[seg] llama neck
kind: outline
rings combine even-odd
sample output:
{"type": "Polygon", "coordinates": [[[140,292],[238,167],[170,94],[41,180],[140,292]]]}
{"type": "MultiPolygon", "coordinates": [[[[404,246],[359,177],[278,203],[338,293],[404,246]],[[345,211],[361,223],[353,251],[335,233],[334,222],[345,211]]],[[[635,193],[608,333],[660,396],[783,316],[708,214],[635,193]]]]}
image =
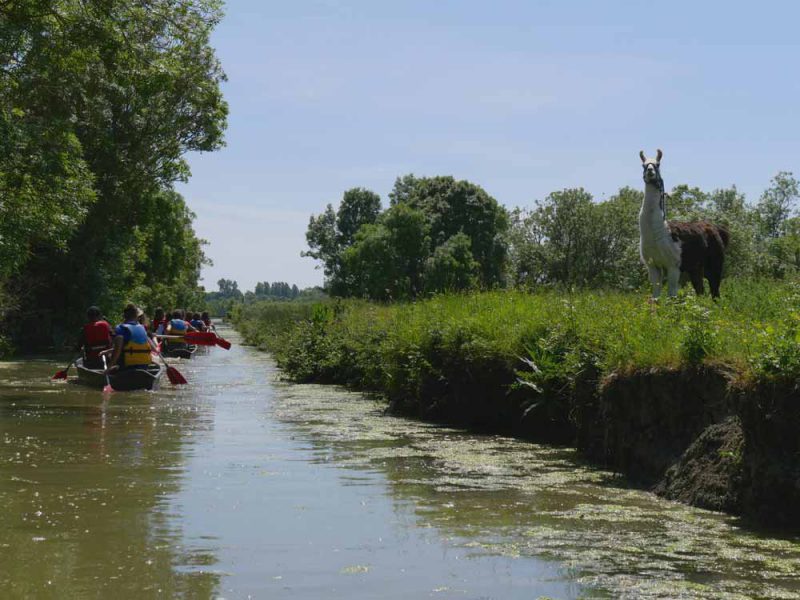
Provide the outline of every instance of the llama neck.
{"type": "Polygon", "coordinates": [[[646,183],[644,197],[640,212],[640,225],[643,229],[646,226],[659,226],[666,220],[662,208],[662,193],[659,187],[650,183],[646,183]]]}

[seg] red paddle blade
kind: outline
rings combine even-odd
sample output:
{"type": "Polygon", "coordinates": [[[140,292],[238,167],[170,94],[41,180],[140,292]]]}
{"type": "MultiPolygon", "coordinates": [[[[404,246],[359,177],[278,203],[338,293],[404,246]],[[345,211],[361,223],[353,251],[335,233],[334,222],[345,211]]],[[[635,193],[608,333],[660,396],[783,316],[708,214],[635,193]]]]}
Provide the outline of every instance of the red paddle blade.
{"type": "Polygon", "coordinates": [[[167,375],[169,380],[172,385],[182,385],[188,383],[182,374],[174,367],[169,366],[167,369],[167,375]]]}
{"type": "Polygon", "coordinates": [[[215,334],[208,332],[187,332],[184,336],[187,341],[194,344],[199,345],[203,345],[212,346],[216,344],[216,338],[215,334]]]}
{"type": "Polygon", "coordinates": [[[60,370],[53,375],[51,379],[56,380],[67,379],[67,371],[65,370],[60,370]]]}
{"type": "Polygon", "coordinates": [[[231,343],[218,336],[213,332],[187,332],[184,336],[187,341],[199,345],[208,345],[210,346],[217,345],[227,350],[231,348],[231,343]]]}
{"type": "Polygon", "coordinates": [[[109,384],[108,383],[105,387],[104,385],[103,392],[105,394],[110,394],[114,392],[114,391],[113,387],[109,384]]]}

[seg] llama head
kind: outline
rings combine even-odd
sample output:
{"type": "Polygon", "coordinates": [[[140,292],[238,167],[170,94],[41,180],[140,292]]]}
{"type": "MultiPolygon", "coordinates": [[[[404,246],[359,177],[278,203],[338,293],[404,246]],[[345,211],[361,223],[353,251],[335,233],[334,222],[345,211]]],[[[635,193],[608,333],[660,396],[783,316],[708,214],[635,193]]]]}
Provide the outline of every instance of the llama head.
{"type": "Polygon", "coordinates": [[[663,154],[659,148],[655,159],[648,159],[645,155],[643,151],[640,151],[640,156],[643,168],[643,178],[645,183],[663,187],[663,181],[660,174],[660,164],[663,154]]]}

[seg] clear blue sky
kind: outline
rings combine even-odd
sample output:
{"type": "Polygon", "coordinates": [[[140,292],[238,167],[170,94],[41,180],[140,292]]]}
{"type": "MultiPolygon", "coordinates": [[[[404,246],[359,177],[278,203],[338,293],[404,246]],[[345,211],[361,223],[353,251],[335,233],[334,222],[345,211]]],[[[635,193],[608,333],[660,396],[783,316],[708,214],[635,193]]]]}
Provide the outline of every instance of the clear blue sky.
{"type": "Polygon", "coordinates": [[[258,280],[283,280],[305,287],[323,282],[310,258],[301,258],[309,215],[338,202],[344,189],[363,185],[385,198],[398,174],[451,175],[478,183],[507,207],[531,205],[554,190],[581,185],[601,200],[625,185],[642,186],[638,151],[664,148],[663,172],[668,188],[682,182],[708,189],[736,184],[753,203],[779,169],[800,172],[800,2],[643,1],[462,1],[229,0],[225,18],[212,40],[229,78],[223,89],[231,108],[226,148],[216,153],[189,156],[193,178],[180,188],[197,216],[196,231],[210,242],[207,252],[216,265],[204,270],[205,286],[214,290],[219,277],[236,279],[242,288],[251,289],[258,280]]]}

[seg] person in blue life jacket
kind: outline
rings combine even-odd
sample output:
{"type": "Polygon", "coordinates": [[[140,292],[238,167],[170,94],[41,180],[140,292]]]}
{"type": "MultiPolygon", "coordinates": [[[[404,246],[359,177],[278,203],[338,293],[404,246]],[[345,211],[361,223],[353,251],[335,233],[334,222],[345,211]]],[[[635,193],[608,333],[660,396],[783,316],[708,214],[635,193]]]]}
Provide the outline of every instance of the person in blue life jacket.
{"type": "Polygon", "coordinates": [[[201,318],[200,312],[194,312],[192,318],[190,321],[191,326],[195,328],[198,331],[202,332],[206,331],[206,327],[204,323],[201,318]]]}
{"type": "Polygon", "coordinates": [[[171,348],[185,348],[187,344],[184,335],[188,332],[198,330],[185,320],[183,309],[175,309],[172,314],[172,318],[167,322],[166,333],[170,336],[177,336],[177,338],[166,338],[167,346],[171,348]]]}
{"type": "Polygon", "coordinates": [[[128,304],[123,311],[123,323],[117,326],[114,333],[113,344],[111,351],[111,357],[108,363],[108,370],[139,368],[147,368],[151,363],[151,351],[156,349],[146,331],[146,329],[138,320],[143,312],[132,304],[128,304]]]}

